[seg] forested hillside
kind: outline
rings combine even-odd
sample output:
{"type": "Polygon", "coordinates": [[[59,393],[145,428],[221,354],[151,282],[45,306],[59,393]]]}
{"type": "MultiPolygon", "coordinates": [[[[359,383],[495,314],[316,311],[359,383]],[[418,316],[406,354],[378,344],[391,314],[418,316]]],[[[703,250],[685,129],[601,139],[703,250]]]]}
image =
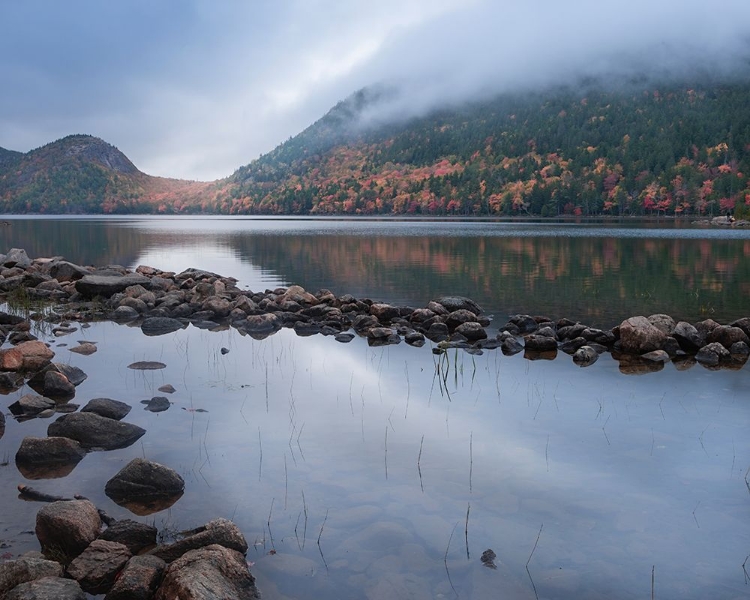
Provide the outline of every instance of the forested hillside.
{"type": "Polygon", "coordinates": [[[742,83],[720,85],[629,88],[627,92],[558,90],[553,93],[501,96],[494,100],[439,112],[403,123],[351,133],[366,99],[361,93],[338,105],[320,121],[264,157],[238,170],[228,182],[229,196],[214,208],[226,212],[248,213],[498,215],[715,215],[733,211],[741,215],[750,209],[750,189],[746,175],[750,170],[750,85],[742,83]]]}
{"type": "Polygon", "coordinates": [[[158,178],[141,173],[122,153],[102,140],[89,136],[71,136],[24,154],[0,149],[0,212],[39,213],[148,213],[477,215],[481,216],[642,215],[711,216],[732,212],[740,219],[750,212],[750,82],[745,81],[662,86],[629,84],[617,91],[599,86],[500,96],[492,99],[385,124],[369,118],[394,97],[384,90],[364,89],[341,102],[311,127],[222,181],[203,183],[158,178]]]}
{"type": "Polygon", "coordinates": [[[98,138],[88,135],[71,135],[24,154],[0,149],[0,212],[10,213],[63,214],[136,213],[171,212],[184,206],[198,206],[201,198],[210,193],[211,184],[174,180],[149,176],[139,171],[127,157],[115,147],[98,138]]]}

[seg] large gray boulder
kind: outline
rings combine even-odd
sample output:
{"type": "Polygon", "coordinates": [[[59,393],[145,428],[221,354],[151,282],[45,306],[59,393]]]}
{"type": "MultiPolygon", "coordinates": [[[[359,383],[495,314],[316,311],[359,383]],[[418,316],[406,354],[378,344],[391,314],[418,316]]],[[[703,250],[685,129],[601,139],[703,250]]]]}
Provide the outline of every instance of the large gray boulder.
{"type": "Polygon", "coordinates": [[[48,436],[59,436],[77,440],[83,448],[111,450],[129,446],[145,434],[145,430],[136,425],[107,418],[92,412],[67,414],[62,416],[48,426],[48,436]]]}
{"type": "Polygon", "coordinates": [[[107,275],[87,274],[75,282],[75,288],[82,296],[90,298],[99,296],[108,298],[118,292],[122,292],[128,287],[134,285],[140,285],[147,289],[151,288],[151,282],[149,278],[138,273],[132,273],[124,275],[107,275]]]}
{"type": "Polygon", "coordinates": [[[114,583],[117,576],[131,558],[131,554],[125,545],[115,542],[96,539],[78,556],[71,562],[67,570],[69,576],[76,580],[84,591],[93,594],[104,594],[108,592],[114,583]]]}
{"type": "Polygon", "coordinates": [[[14,560],[5,561],[0,563],[0,598],[4,598],[7,593],[17,586],[23,583],[36,580],[45,577],[61,577],[63,574],[63,568],[61,564],[55,561],[34,557],[26,557],[22,556],[14,560]]]}
{"type": "Polygon", "coordinates": [[[67,565],[71,560],[80,554],[93,541],[98,537],[101,526],[101,520],[97,509],[89,500],[67,500],[49,503],[37,512],[35,531],[43,553],[47,556],[67,565]]]}
{"type": "Polygon", "coordinates": [[[24,269],[30,267],[33,261],[29,257],[24,249],[12,248],[5,256],[3,266],[10,268],[16,266],[24,269]]]}
{"type": "Polygon", "coordinates": [[[665,332],[653,325],[646,317],[639,316],[629,318],[622,322],[619,328],[621,346],[623,351],[635,354],[644,354],[654,350],[661,349],[667,337],[665,332]]]}
{"type": "Polygon", "coordinates": [[[190,551],[168,566],[163,581],[156,594],[155,600],[172,600],[176,598],[183,600],[203,600],[224,598],[236,600],[258,600],[260,595],[256,587],[254,578],[250,573],[244,557],[241,553],[218,545],[211,545],[201,549],[190,551]]]}

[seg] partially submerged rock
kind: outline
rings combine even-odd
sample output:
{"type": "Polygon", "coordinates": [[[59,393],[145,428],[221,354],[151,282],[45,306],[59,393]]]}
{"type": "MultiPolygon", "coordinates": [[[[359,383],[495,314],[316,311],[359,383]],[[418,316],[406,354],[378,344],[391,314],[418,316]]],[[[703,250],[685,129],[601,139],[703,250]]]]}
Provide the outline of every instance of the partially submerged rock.
{"type": "Polygon", "coordinates": [[[81,410],[82,413],[89,412],[95,413],[101,416],[119,421],[129,414],[132,407],[127,403],[107,398],[96,398],[89,401],[81,410]]]}
{"type": "Polygon", "coordinates": [[[152,513],[170,506],[180,498],[184,491],[184,481],[181,476],[172,469],[163,465],[140,458],[135,458],[106,483],[105,494],[118,504],[127,508],[133,512],[140,515],[152,513]]]}
{"type": "Polygon", "coordinates": [[[28,479],[57,478],[67,476],[83,458],[87,453],[77,441],[63,437],[49,437],[43,438],[27,436],[23,439],[15,457],[15,462],[22,475],[28,479]]]}
{"type": "Polygon", "coordinates": [[[136,425],[108,418],[92,412],[64,414],[48,426],[48,436],[61,436],[76,440],[86,449],[97,449],[110,450],[127,447],[145,434],[145,430],[136,425]]]}

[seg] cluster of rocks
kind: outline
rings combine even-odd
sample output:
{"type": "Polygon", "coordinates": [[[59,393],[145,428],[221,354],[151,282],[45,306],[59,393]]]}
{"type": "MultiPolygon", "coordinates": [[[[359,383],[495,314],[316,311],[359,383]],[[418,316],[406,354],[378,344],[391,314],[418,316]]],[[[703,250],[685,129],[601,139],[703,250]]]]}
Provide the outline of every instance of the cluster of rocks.
{"type": "Polygon", "coordinates": [[[115,521],[103,514],[87,499],[55,500],[38,511],[35,530],[42,552],[30,552],[16,559],[0,563],[0,598],[7,600],[85,600],[86,594],[103,595],[106,600],[164,600],[176,598],[195,600],[207,598],[235,598],[241,600],[256,600],[260,597],[245,557],[248,547],[246,540],[234,523],[225,519],[216,519],[199,528],[185,532],[176,541],[157,545],[157,528],[127,519],[115,521]]]}
{"type": "Polygon", "coordinates": [[[497,347],[507,354],[523,351],[528,358],[550,358],[560,351],[572,354],[578,365],[592,364],[603,351],[611,351],[627,373],[658,369],[668,360],[679,361],[683,367],[698,361],[707,366],[738,367],[747,360],[750,329],[747,317],[724,326],[710,319],[697,323],[676,322],[668,316],[632,317],[611,330],[600,330],[568,319],[554,320],[543,316],[515,315],[490,338],[488,331],[491,322],[478,305],[468,298],[453,296],[439,298],[420,308],[393,305],[347,295],[337,296],[325,289],[313,294],[297,285],[260,292],[238,289],[236,279],[197,269],[188,269],[178,274],[141,265],[133,272],[119,265],[100,268],[78,266],[59,258],[30,259],[23,250],[15,249],[0,257],[0,294],[21,290],[29,299],[54,301],[56,308],[42,317],[65,330],[66,321],[107,318],[141,327],[145,335],[163,335],[189,326],[212,330],[230,327],[260,340],[287,326],[301,336],[318,334],[335,336],[338,341],[349,342],[356,334],[365,337],[372,346],[404,342],[419,347],[428,339],[436,344],[435,353],[457,347],[476,354],[497,347]]]}

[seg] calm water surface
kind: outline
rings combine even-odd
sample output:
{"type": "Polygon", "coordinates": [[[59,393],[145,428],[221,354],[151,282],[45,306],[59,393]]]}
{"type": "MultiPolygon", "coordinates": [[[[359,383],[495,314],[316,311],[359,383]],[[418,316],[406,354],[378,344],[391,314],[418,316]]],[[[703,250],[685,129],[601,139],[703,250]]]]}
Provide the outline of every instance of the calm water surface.
{"type": "Polygon", "coordinates": [[[750,230],[693,227],[688,223],[583,224],[315,219],[177,218],[18,218],[9,218],[10,226],[0,227],[0,248],[25,247],[31,257],[60,255],[82,264],[144,264],[171,271],[195,266],[234,277],[253,290],[297,283],[312,291],[325,287],[336,293],[420,306],[442,294],[462,294],[473,298],[498,320],[517,312],[578,319],[599,327],[612,327],[628,316],[661,312],[692,321],[709,317],[728,320],[746,316],[750,301],[750,230]]]}
{"type": "MultiPolygon", "coordinates": [[[[40,331],[57,353],[56,360],[80,366],[90,377],[78,387],[75,404],[105,395],[133,405],[126,420],[144,426],[148,433],[129,449],[89,454],[67,477],[27,481],[12,459],[24,435],[45,436],[49,420],[8,421],[0,446],[0,539],[13,554],[37,547],[32,531],[38,505],[17,500],[14,486],[24,482],[50,494],[84,494],[116,518],[135,518],[167,530],[191,528],[219,515],[236,520],[252,547],[247,555],[265,598],[589,598],[649,598],[654,585],[655,598],[746,598],[748,590],[743,564],[750,553],[750,489],[745,478],[750,467],[750,369],[712,371],[699,366],[680,372],[670,363],[659,373],[625,376],[608,355],[583,370],[563,354],[554,361],[530,361],[492,351],[478,357],[455,351],[442,356],[403,345],[372,349],[360,338],[344,346],[327,337],[299,338],[289,329],[259,341],[230,330],[209,332],[190,327],[166,336],[146,338],[137,327],[100,322],[60,339],[40,331]],[[170,509],[137,517],[104,496],[104,483],[136,455],[176,468],[186,480],[186,493],[170,509]],[[167,382],[176,388],[169,411],[152,415],[140,405],[167,382]],[[99,351],[88,358],[68,351],[80,338],[98,342],[99,351]],[[126,366],[140,360],[160,360],[168,366],[161,371],[133,371],[126,366]],[[495,571],[480,563],[481,552],[491,548],[497,555],[495,571]]],[[[138,221],[22,220],[9,227],[15,232],[43,221],[44,233],[4,244],[26,247],[31,255],[63,254],[75,262],[142,264],[177,270],[193,265],[234,276],[253,289],[291,283],[418,305],[444,291],[475,297],[498,316],[519,310],[607,320],[665,308],[653,300],[663,280],[667,310],[701,313],[691,294],[720,321],[738,316],[747,305],[747,234],[713,230],[546,226],[465,223],[372,223],[246,222],[147,219],[138,221]],[[621,281],[622,274],[639,272],[630,260],[641,263],[641,281],[621,281]],[[585,281],[601,288],[597,295],[582,292],[585,281]],[[596,299],[614,303],[594,309],[596,299]]],[[[29,390],[21,390],[2,398],[4,408],[29,390]]]]}

